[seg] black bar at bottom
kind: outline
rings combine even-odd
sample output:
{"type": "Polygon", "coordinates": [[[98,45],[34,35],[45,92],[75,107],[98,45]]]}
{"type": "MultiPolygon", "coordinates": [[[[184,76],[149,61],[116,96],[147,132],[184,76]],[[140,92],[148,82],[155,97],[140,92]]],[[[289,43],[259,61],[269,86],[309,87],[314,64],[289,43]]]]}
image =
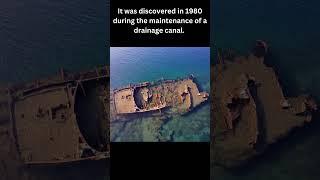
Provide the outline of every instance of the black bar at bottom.
{"type": "Polygon", "coordinates": [[[151,179],[149,180],[158,179],[172,179],[177,176],[180,179],[185,179],[210,180],[210,143],[111,143],[111,169],[110,180],[119,179],[151,179]]]}

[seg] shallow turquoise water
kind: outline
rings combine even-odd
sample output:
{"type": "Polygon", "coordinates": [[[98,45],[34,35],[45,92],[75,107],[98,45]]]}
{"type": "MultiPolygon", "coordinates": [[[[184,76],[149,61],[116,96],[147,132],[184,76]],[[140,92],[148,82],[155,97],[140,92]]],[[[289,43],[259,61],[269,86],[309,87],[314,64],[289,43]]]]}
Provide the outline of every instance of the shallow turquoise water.
{"type": "MultiPolygon", "coordinates": [[[[193,74],[196,78],[201,88],[209,93],[210,87],[210,53],[209,48],[205,47],[199,48],[185,48],[179,47],[159,48],[119,48],[112,47],[110,50],[110,68],[111,74],[110,78],[111,88],[117,88],[128,85],[130,83],[137,83],[147,81],[155,81],[162,78],[167,79],[174,79],[184,77],[193,74]]],[[[113,141],[155,141],[155,135],[161,131],[162,135],[168,137],[170,133],[174,132],[172,141],[209,141],[209,132],[210,119],[209,104],[207,103],[202,106],[192,113],[184,117],[178,116],[173,117],[165,123],[161,122],[158,117],[146,117],[133,119],[126,123],[111,124],[111,137],[113,141]]]]}

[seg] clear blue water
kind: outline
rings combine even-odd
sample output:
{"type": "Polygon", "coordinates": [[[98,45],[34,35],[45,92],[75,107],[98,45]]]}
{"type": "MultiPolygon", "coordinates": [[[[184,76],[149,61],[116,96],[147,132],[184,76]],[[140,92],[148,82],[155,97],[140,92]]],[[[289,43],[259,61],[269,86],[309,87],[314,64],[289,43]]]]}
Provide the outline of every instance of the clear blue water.
{"type": "MultiPolygon", "coordinates": [[[[278,68],[281,80],[288,94],[293,95],[300,93],[309,92],[320,99],[320,85],[318,82],[320,78],[320,63],[318,53],[320,49],[319,41],[320,37],[319,10],[320,2],[315,0],[284,0],[280,1],[274,0],[241,0],[237,1],[227,0],[213,1],[213,17],[212,21],[214,29],[212,38],[216,47],[224,47],[233,48],[243,53],[247,52],[251,47],[252,43],[257,39],[263,39],[267,41],[271,49],[272,63],[278,68]]],[[[215,179],[224,179],[228,180],[237,179],[290,179],[294,180],[309,179],[319,179],[320,175],[318,166],[320,165],[320,157],[318,153],[320,150],[320,146],[318,141],[320,136],[320,128],[319,123],[315,123],[304,131],[300,133],[296,133],[285,142],[280,144],[268,151],[265,156],[249,166],[237,171],[225,170],[221,168],[216,168],[214,172],[215,179]]]]}
{"type": "MultiPolygon", "coordinates": [[[[161,78],[168,79],[173,79],[185,77],[191,74],[195,76],[201,88],[209,93],[210,87],[210,49],[206,47],[199,48],[185,47],[153,48],[155,47],[141,48],[129,47],[131,48],[112,47],[110,50],[110,70],[111,74],[110,78],[111,88],[117,88],[125,86],[131,83],[135,83],[160,80],[161,78]]],[[[210,118],[209,105],[208,103],[186,117],[177,116],[162,126],[161,132],[167,134],[171,131],[175,131],[174,137],[174,141],[209,141],[209,130],[210,118]]],[[[123,128],[123,124],[111,125],[111,136],[113,141],[153,141],[153,135],[158,132],[152,132],[153,127],[159,127],[159,122],[157,118],[138,118],[126,123],[123,128]]]]}
{"type": "Polygon", "coordinates": [[[173,79],[181,77],[185,77],[191,74],[195,75],[205,89],[209,90],[210,86],[209,82],[210,78],[209,74],[210,70],[209,62],[210,56],[209,48],[175,47],[162,48],[148,47],[143,48],[141,47],[112,47],[110,48],[111,88],[117,88],[128,85],[129,83],[133,83],[158,80],[162,78],[169,79],[173,79]]]}

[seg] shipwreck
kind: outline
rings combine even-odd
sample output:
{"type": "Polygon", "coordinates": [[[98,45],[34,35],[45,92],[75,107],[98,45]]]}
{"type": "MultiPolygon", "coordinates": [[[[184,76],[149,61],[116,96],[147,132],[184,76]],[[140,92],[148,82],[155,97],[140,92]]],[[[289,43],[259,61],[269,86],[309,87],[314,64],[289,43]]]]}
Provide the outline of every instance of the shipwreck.
{"type": "Polygon", "coordinates": [[[111,105],[110,110],[116,115],[126,115],[144,113],[158,111],[165,109],[176,109],[178,113],[183,114],[189,112],[194,108],[198,106],[209,99],[209,94],[206,92],[201,92],[193,76],[191,76],[186,78],[174,80],[162,80],[155,82],[145,82],[137,84],[131,84],[126,87],[112,90],[111,95],[111,105]]]}
{"type": "Polygon", "coordinates": [[[229,50],[219,51],[217,58],[217,62],[213,68],[212,74],[213,80],[212,96],[213,121],[212,119],[213,131],[212,136],[213,146],[212,151],[214,164],[230,168],[244,164],[254,157],[260,154],[266,150],[268,146],[288,136],[293,129],[303,126],[307,123],[311,122],[313,114],[318,110],[316,102],[311,95],[305,94],[295,97],[289,97],[284,94],[276,73],[273,68],[265,64],[265,58],[269,50],[267,45],[264,41],[258,40],[250,54],[246,56],[235,55],[233,51],[229,50]]]}
{"type": "Polygon", "coordinates": [[[10,111],[10,117],[12,124],[11,128],[15,144],[18,150],[19,156],[22,162],[26,164],[44,164],[61,163],[85,160],[95,160],[104,159],[109,157],[109,130],[108,126],[109,110],[109,70],[106,66],[89,71],[78,73],[69,73],[62,69],[58,75],[53,77],[35,81],[30,83],[26,83],[10,86],[7,91],[8,99],[8,104],[10,111]]]}

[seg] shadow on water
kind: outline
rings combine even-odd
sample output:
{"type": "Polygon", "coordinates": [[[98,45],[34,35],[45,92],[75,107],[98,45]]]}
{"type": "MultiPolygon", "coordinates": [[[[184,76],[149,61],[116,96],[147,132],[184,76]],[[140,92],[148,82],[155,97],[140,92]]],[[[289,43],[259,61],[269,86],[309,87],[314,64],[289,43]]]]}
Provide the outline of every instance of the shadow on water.
{"type": "Polygon", "coordinates": [[[111,123],[115,124],[133,121],[139,119],[154,117],[157,117],[162,118],[160,117],[166,118],[168,114],[167,112],[170,110],[170,107],[165,107],[160,110],[149,111],[140,113],[136,113],[120,115],[117,115],[117,120],[111,123]]]}

